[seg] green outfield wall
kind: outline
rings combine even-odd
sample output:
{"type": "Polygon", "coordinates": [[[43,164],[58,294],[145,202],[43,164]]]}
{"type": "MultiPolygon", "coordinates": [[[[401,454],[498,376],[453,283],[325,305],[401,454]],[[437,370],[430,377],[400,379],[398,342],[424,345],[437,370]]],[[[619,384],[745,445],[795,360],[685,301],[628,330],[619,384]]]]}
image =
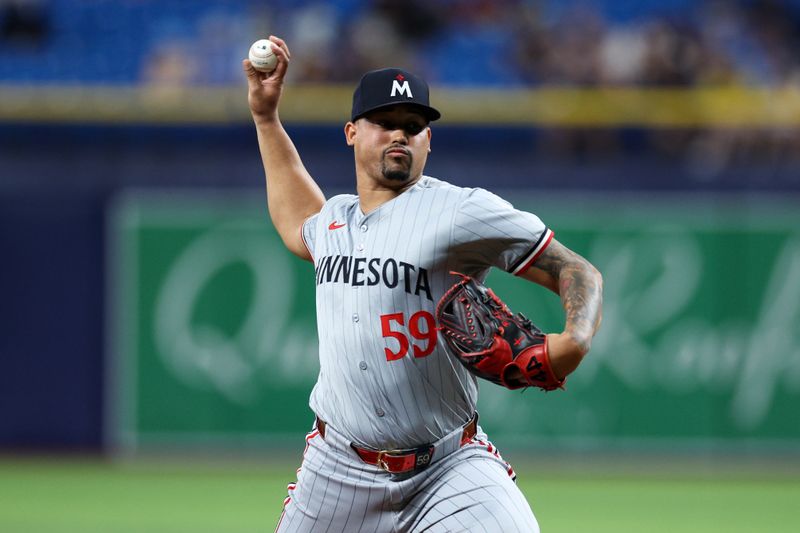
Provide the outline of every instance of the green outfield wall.
{"type": "MultiPolygon", "coordinates": [[[[485,382],[481,386],[480,410],[484,427],[502,444],[584,449],[764,451],[800,449],[800,210],[794,202],[776,197],[603,195],[525,197],[509,196],[516,206],[538,213],[563,243],[590,259],[603,272],[605,283],[604,321],[590,355],[568,382],[566,392],[509,391],[485,382]]],[[[265,446],[298,442],[313,422],[306,402],[318,370],[312,265],[294,258],[283,248],[263,206],[263,190],[234,193],[127,193],[110,208],[109,253],[109,438],[124,449],[158,446],[265,446]]],[[[523,311],[547,330],[559,330],[563,324],[557,296],[502,272],[492,272],[488,281],[515,311],[523,311]]]]}

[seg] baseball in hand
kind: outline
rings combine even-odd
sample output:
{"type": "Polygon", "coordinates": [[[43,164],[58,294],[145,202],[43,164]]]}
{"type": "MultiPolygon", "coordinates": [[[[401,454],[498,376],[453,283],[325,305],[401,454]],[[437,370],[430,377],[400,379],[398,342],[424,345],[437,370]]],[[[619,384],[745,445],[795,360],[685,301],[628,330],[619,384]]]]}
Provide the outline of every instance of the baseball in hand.
{"type": "Polygon", "coordinates": [[[249,59],[253,67],[260,72],[268,73],[273,71],[277,65],[277,57],[271,48],[272,42],[267,39],[260,39],[251,45],[249,52],[249,59]]]}

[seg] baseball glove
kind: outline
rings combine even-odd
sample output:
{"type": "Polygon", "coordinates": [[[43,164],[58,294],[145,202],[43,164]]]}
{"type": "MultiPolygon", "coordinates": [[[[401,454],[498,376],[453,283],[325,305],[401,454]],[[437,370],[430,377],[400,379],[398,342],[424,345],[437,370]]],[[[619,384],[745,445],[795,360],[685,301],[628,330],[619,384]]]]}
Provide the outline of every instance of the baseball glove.
{"type": "Polygon", "coordinates": [[[520,313],[514,315],[508,307],[493,291],[471,277],[454,272],[463,278],[447,291],[437,305],[436,316],[439,330],[443,332],[445,340],[460,362],[475,375],[511,389],[533,386],[549,391],[563,387],[564,380],[559,380],[552,371],[547,349],[547,337],[534,324],[520,313]]]}

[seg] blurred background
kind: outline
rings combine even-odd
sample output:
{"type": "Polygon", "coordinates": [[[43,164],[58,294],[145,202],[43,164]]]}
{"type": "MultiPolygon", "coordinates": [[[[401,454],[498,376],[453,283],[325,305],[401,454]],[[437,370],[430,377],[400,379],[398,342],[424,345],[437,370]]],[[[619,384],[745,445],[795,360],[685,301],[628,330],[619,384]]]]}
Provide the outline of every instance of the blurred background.
{"type": "MultiPolygon", "coordinates": [[[[317,372],[312,267],[287,254],[267,218],[260,161],[240,64],[253,40],[272,34],[284,37],[293,53],[281,115],[307,166],[328,196],[354,190],[352,154],[342,137],[353,87],[364,71],[385,66],[403,66],[426,77],[443,118],[435,126],[427,173],[460,185],[487,187],[541,217],[564,243],[588,258],[605,274],[605,321],[590,355],[562,394],[515,393],[483,384],[480,407],[482,424],[520,473],[520,483],[546,531],[785,531],[794,531],[800,486],[800,54],[800,1],[354,0],[328,1],[0,0],[0,407],[0,531],[269,531],[278,514],[313,418],[306,403],[317,372]]],[[[562,327],[558,301],[550,294],[495,272],[488,280],[510,304],[552,331],[562,327]]]]}

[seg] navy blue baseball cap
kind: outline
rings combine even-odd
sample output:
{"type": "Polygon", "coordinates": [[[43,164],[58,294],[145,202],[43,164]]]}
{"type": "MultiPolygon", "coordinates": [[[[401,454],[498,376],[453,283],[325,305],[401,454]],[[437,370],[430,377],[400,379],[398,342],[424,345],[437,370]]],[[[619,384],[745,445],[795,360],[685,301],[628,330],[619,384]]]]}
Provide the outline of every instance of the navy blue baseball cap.
{"type": "Polygon", "coordinates": [[[355,121],[368,113],[382,108],[400,104],[407,104],[417,107],[429,122],[439,119],[441,115],[439,111],[429,105],[429,87],[423,79],[407,71],[397,68],[386,68],[368,72],[364,74],[354,92],[351,116],[351,121],[355,121]]]}

